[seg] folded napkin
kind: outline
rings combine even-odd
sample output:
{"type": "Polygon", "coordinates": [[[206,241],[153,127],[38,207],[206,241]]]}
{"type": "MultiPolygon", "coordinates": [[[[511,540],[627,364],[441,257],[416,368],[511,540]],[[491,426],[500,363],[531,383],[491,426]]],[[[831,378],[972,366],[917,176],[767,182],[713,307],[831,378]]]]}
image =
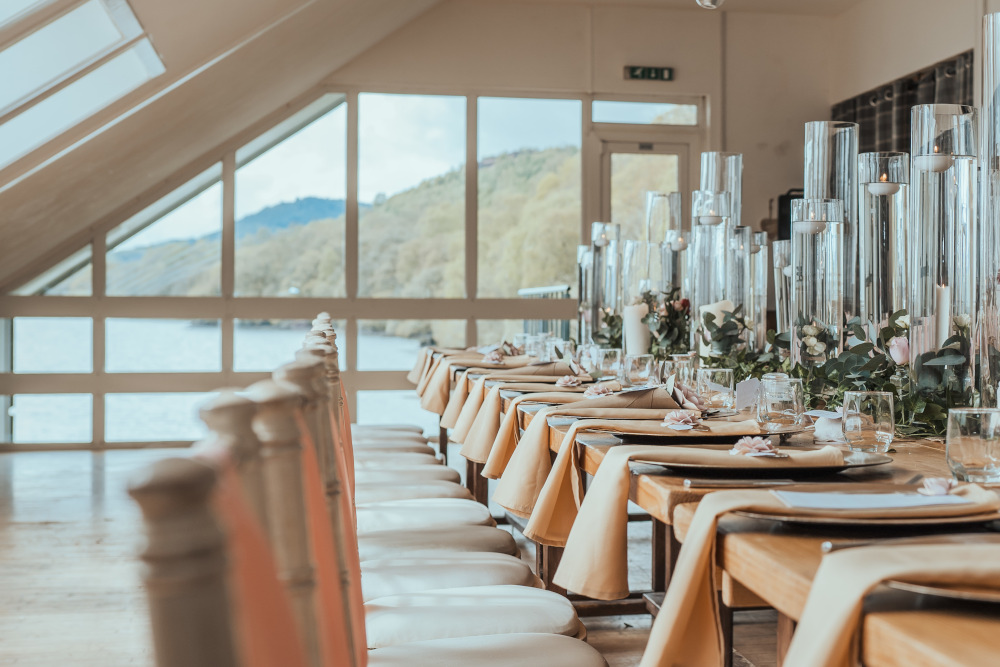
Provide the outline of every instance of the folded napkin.
{"type": "Polygon", "coordinates": [[[587,400],[578,405],[558,406],[543,409],[535,415],[517,446],[511,455],[494,493],[493,500],[512,513],[525,518],[529,517],[552,467],[549,444],[549,431],[546,419],[551,416],[570,416],[594,419],[662,419],[666,411],[678,407],[669,391],[657,387],[635,391],[624,392],[587,400]]]}
{"type": "MultiPolygon", "coordinates": [[[[607,600],[624,598],[629,595],[627,561],[627,506],[630,482],[629,461],[636,459],[666,463],[719,464],[746,468],[835,465],[843,462],[843,454],[839,449],[830,446],[811,451],[782,450],[789,458],[736,455],[730,455],[729,451],[691,446],[659,446],[638,445],[614,447],[608,451],[586,494],[566,543],[566,547],[554,579],[559,585],[592,598],[607,600]]],[[[670,431],[682,439],[684,432],[670,431]]],[[[732,423],[718,422],[720,427],[732,423]]]]}
{"type": "Polygon", "coordinates": [[[783,664],[789,667],[847,667],[858,663],[857,644],[864,596],[884,580],[897,579],[919,584],[956,584],[1000,588],[1000,544],[936,544],[879,546],[846,549],[828,554],[823,559],[814,579],[805,607],[783,664]]]}
{"type": "Polygon", "coordinates": [[[486,381],[535,382],[554,383],[564,375],[572,372],[567,364],[560,362],[555,362],[511,369],[494,371],[486,369],[475,369],[475,372],[487,373],[478,378],[466,397],[453,427],[447,427],[452,429],[451,439],[458,443],[463,443],[483,403],[486,393],[485,385],[486,381]]]}
{"type": "Polygon", "coordinates": [[[421,397],[421,407],[438,415],[443,415],[450,397],[453,371],[454,367],[466,366],[486,369],[490,371],[518,368],[530,364],[531,357],[524,355],[506,358],[497,364],[491,364],[484,362],[483,357],[480,353],[472,353],[439,358],[432,369],[429,379],[423,389],[418,385],[418,393],[421,397]]]}
{"type": "MultiPolygon", "coordinates": [[[[741,510],[787,515],[818,516],[835,516],[847,518],[944,517],[984,513],[1000,508],[1000,496],[975,485],[966,485],[955,492],[972,501],[967,504],[909,508],[892,510],[887,509],[838,511],[789,508],[770,491],[758,490],[719,491],[706,495],[699,504],[684,542],[662,606],[655,620],[640,667],[703,667],[723,664],[723,645],[718,613],[714,576],[716,529],[719,517],[729,512],[741,510]]],[[[859,573],[873,567],[876,562],[869,557],[859,573]]],[[[796,661],[796,665],[824,664],[796,661]]],[[[819,635],[827,629],[823,629],[812,634],[819,635]]],[[[786,665],[794,664],[786,658],[786,665]]]]}
{"type": "MultiPolygon", "coordinates": [[[[490,375],[497,374],[499,379],[515,381],[524,380],[540,383],[553,384],[559,379],[555,376],[544,376],[540,377],[534,374],[523,373],[515,369],[502,370],[498,371],[494,369],[476,367],[467,369],[460,374],[456,381],[444,412],[441,417],[440,423],[443,428],[452,429],[456,427],[462,411],[468,399],[470,391],[470,375],[490,375]]],[[[497,379],[488,376],[486,379],[497,379]]]]}
{"type": "Polygon", "coordinates": [[[566,403],[583,399],[584,386],[574,387],[562,387],[538,383],[504,383],[493,386],[488,391],[476,416],[464,439],[460,454],[467,459],[479,463],[486,463],[501,428],[501,416],[503,409],[501,390],[528,391],[534,393],[528,393],[513,399],[509,413],[514,415],[514,423],[517,424],[517,406],[524,397],[536,402],[566,403]],[[555,397],[547,401],[545,397],[555,397]]]}
{"type": "MultiPolygon", "coordinates": [[[[563,440],[555,461],[536,502],[533,512],[524,532],[525,536],[550,546],[565,546],[583,500],[583,476],[579,469],[577,449],[573,444],[579,430],[607,430],[635,434],[652,434],[675,438],[681,442],[692,439],[689,433],[666,428],[661,422],[635,421],[580,420],[572,425],[563,440]]],[[[704,423],[714,435],[739,435],[757,432],[756,421],[739,422],[718,421],[704,423]]]]}

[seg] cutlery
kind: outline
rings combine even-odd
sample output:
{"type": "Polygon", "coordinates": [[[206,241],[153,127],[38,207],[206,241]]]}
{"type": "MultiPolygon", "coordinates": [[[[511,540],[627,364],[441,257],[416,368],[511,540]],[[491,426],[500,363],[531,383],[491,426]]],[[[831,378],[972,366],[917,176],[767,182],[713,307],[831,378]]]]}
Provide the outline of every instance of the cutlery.
{"type": "Polygon", "coordinates": [[[805,483],[790,479],[768,479],[764,480],[756,479],[749,480],[745,479],[693,479],[689,478],[684,480],[683,484],[685,488],[735,488],[779,486],[804,484],[805,483]]]}
{"type": "Polygon", "coordinates": [[[943,544],[995,543],[1000,541],[1000,535],[992,534],[975,534],[963,533],[961,534],[946,534],[912,537],[890,538],[881,538],[840,542],[824,541],[821,546],[822,554],[830,553],[846,549],[870,546],[902,545],[943,544]]]}

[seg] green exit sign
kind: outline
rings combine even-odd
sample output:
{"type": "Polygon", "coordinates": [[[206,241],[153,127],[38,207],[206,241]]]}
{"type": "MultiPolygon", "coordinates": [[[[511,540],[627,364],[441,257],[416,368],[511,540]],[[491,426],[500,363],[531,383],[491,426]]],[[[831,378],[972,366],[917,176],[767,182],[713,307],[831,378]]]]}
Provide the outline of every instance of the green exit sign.
{"type": "Polygon", "coordinates": [[[631,66],[624,67],[624,78],[627,80],[669,81],[673,81],[673,68],[669,67],[631,66]]]}

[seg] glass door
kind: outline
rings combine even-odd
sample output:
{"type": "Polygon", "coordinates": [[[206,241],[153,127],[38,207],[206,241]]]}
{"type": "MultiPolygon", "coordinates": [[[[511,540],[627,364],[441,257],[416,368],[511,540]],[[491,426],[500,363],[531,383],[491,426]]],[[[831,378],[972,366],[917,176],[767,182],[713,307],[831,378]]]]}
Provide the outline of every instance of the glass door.
{"type": "MultiPolygon", "coordinates": [[[[666,192],[688,192],[688,175],[689,145],[676,143],[632,141],[603,141],[601,156],[601,203],[602,219],[621,224],[621,239],[643,239],[645,220],[645,191],[652,190],[666,192]]],[[[684,201],[685,216],[690,202],[684,201]]]]}

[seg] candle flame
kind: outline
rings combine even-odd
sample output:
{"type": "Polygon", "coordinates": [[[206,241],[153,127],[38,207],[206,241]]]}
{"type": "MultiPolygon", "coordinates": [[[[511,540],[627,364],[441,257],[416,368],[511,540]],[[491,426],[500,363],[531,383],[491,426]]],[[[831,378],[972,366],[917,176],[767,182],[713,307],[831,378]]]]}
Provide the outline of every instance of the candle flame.
{"type": "Polygon", "coordinates": [[[880,178],[880,181],[884,183],[888,181],[888,179],[887,174],[883,173],[880,178]]]}
{"type": "Polygon", "coordinates": [[[933,152],[935,153],[939,153],[940,151],[939,146],[935,145],[933,147],[933,152]]]}

